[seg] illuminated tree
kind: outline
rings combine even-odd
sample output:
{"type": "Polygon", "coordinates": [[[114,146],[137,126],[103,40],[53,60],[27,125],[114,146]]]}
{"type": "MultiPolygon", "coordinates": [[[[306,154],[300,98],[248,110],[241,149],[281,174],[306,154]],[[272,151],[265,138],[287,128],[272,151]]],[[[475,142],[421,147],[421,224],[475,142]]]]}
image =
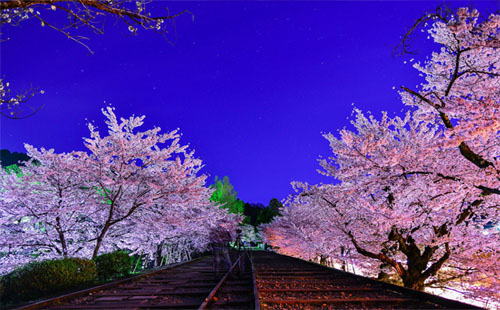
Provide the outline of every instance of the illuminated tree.
{"type": "Polygon", "coordinates": [[[344,262],[346,251],[351,253],[349,259],[356,261],[359,268],[374,277],[383,268],[392,267],[392,273],[407,287],[422,290],[427,286],[439,287],[450,281],[460,279],[469,281],[466,288],[471,290],[474,277],[484,277],[483,281],[488,282],[490,294],[498,288],[498,267],[493,267],[500,256],[497,249],[500,245],[499,232],[492,229],[485,231],[483,226],[500,216],[498,195],[484,195],[481,190],[464,178],[458,165],[467,165],[462,170],[473,169],[473,165],[467,161],[460,161],[459,149],[442,149],[431,154],[422,151],[443,133],[427,122],[415,122],[409,112],[404,119],[397,118],[391,119],[384,115],[381,121],[365,117],[359,110],[354,124],[356,132],[342,130],[339,139],[330,134],[325,135],[329,142],[335,157],[321,162],[326,174],[342,181],[341,185],[329,185],[313,186],[297,183],[301,193],[290,200],[281,217],[270,225],[264,225],[265,240],[272,245],[280,247],[284,253],[298,254],[307,259],[319,255],[326,255],[339,262],[344,262]],[[479,255],[484,261],[477,265],[479,255]]]}
{"type": "Polygon", "coordinates": [[[180,146],[178,129],[162,135],[159,128],[134,133],[143,123],[144,116],[118,120],[110,107],[102,112],[107,117],[108,135],[103,138],[93,125],[89,124],[91,137],[84,139],[90,154],[83,152],[73,152],[69,154],[55,154],[53,150],[37,150],[26,144],[28,155],[33,158],[24,166],[20,166],[22,174],[19,178],[2,170],[0,177],[2,192],[0,199],[0,237],[1,252],[9,254],[0,258],[1,272],[35,258],[41,259],[59,256],[71,256],[96,257],[99,253],[113,251],[118,247],[153,257],[160,247],[170,244],[184,244],[189,248],[203,250],[207,247],[209,230],[216,226],[225,226],[232,234],[241,218],[217,207],[208,200],[213,191],[205,186],[206,175],[197,176],[202,161],[194,157],[194,151],[186,152],[186,146],[180,146]],[[39,161],[41,165],[32,165],[33,160],[39,161]],[[166,143],[166,148],[159,148],[166,143]]]}
{"type": "Polygon", "coordinates": [[[168,219],[174,208],[180,212],[172,218],[178,218],[185,226],[187,223],[182,216],[182,211],[191,212],[197,207],[203,208],[210,207],[210,203],[206,200],[209,196],[204,185],[207,176],[196,176],[201,167],[201,160],[194,158],[194,151],[186,152],[187,146],[179,145],[178,129],[165,134],[159,134],[161,128],[155,128],[145,132],[133,133],[134,129],[142,125],[144,117],[132,117],[118,121],[112,109],[108,108],[104,113],[107,118],[109,136],[101,138],[99,132],[90,123],[91,138],[85,138],[85,145],[91,151],[90,160],[84,162],[88,171],[90,185],[102,191],[106,200],[110,201],[110,205],[96,206],[100,211],[91,218],[96,224],[94,234],[95,244],[93,258],[97,255],[101,246],[110,247],[115,243],[115,238],[105,239],[106,235],[115,236],[118,240],[125,232],[140,238],[142,230],[130,231],[131,225],[147,224],[146,228],[155,228],[154,223],[168,219]],[[158,144],[171,143],[166,148],[160,149],[158,144]]]}
{"type": "Polygon", "coordinates": [[[211,197],[210,196],[210,201],[215,202],[222,207],[226,209],[231,213],[236,214],[242,214],[244,210],[244,202],[237,198],[237,193],[234,189],[233,185],[229,182],[229,178],[226,176],[220,181],[216,175],[215,180],[215,184],[211,185],[211,188],[215,189],[211,197]]]}
{"type": "Polygon", "coordinates": [[[94,212],[89,206],[97,197],[95,191],[82,190],[81,187],[87,184],[79,162],[86,159],[87,154],[83,152],[73,152],[69,154],[55,154],[53,150],[38,150],[27,144],[25,146],[31,159],[23,165],[17,166],[13,165],[16,169],[6,169],[0,172],[0,186],[2,193],[0,200],[0,252],[4,253],[1,262],[0,272],[5,272],[36,258],[41,259],[48,259],[57,257],[84,256],[89,252],[88,237],[88,227],[84,220],[94,212]],[[11,170],[17,173],[9,173],[11,170]]]}
{"type": "MultiPolygon", "coordinates": [[[[332,134],[325,134],[334,156],[320,161],[324,174],[341,181],[340,185],[319,185],[295,184],[302,192],[290,200],[282,217],[266,227],[266,239],[289,252],[307,251],[299,240],[305,236],[289,230],[303,231],[308,227],[313,227],[327,236],[328,254],[339,260],[346,250],[354,256],[361,268],[375,276],[381,269],[390,270],[407,287],[422,290],[426,287],[441,287],[446,284],[467,291],[471,296],[498,299],[500,288],[500,271],[498,264],[500,257],[500,231],[491,225],[500,217],[500,186],[498,164],[500,119],[498,115],[500,100],[500,77],[498,65],[500,58],[500,15],[491,15],[480,23],[478,12],[460,8],[456,14],[440,15],[438,11],[417,22],[432,21],[428,30],[434,41],[443,48],[424,64],[416,63],[415,67],[426,79],[419,92],[403,86],[401,94],[404,104],[417,108],[402,117],[389,118],[385,112],[380,120],[356,110],[356,119],[352,121],[355,131],[342,129],[338,138],[332,134]],[[285,244],[285,236],[299,235],[292,244],[285,244]],[[312,211],[305,224],[306,219],[296,215],[304,214],[308,208],[312,211]]],[[[314,234],[315,230],[308,229],[306,236],[321,244],[325,241],[314,234]]]]}

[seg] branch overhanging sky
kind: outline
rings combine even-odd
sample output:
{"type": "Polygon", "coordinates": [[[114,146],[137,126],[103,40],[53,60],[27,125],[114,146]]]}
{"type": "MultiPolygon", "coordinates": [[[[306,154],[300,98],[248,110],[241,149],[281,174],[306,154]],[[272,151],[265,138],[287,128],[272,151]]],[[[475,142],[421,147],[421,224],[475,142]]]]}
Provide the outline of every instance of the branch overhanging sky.
{"type": "Polygon", "coordinates": [[[289,182],[330,183],[335,180],[319,175],[317,158],[331,156],[328,143],[320,134],[348,127],[353,105],[378,117],[381,111],[401,115],[402,105],[397,90],[402,85],[413,87],[422,82],[412,63],[425,60],[436,46],[426,39],[427,33],[418,33],[413,46],[419,54],[393,58],[392,53],[400,38],[419,17],[441,4],[447,4],[453,8],[470,5],[478,9],[482,15],[499,10],[500,1],[425,1],[267,2],[176,2],[156,1],[149,5],[151,13],[162,15],[166,6],[172,14],[188,9],[192,13],[177,17],[168,35],[171,45],[157,33],[139,30],[137,36],[131,35],[125,24],[107,17],[104,36],[82,31],[90,40],[84,42],[95,52],[91,55],[87,49],[33,19],[23,22],[17,27],[3,26],[2,31],[1,54],[0,72],[16,91],[34,86],[44,90],[45,94],[32,98],[33,104],[45,106],[40,112],[24,120],[0,119],[0,148],[25,153],[23,143],[54,149],[57,153],[86,150],[82,138],[90,136],[86,123],[93,120],[104,135],[106,127],[100,110],[111,103],[117,116],[146,115],[141,131],[157,126],[166,131],[179,128],[182,134],[181,144],[189,144],[206,166],[201,171],[210,175],[209,184],[215,176],[228,176],[242,201],[267,204],[271,198],[283,199],[293,191],[289,182]]]}

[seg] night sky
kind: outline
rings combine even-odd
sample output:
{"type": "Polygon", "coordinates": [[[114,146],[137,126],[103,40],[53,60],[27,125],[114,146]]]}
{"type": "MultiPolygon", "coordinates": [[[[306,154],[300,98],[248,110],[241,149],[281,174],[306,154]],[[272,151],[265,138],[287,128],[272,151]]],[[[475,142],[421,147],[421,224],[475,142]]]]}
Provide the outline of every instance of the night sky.
{"type": "Polygon", "coordinates": [[[420,52],[416,56],[392,57],[392,49],[418,17],[444,3],[454,7],[471,4],[483,13],[497,11],[500,1],[455,2],[431,1],[332,2],[155,2],[148,6],[153,14],[163,14],[166,5],[172,14],[186,9],[193,13],[179,16],[167,37],[172,44],[156,33],[139,30],[137,37],[130,34],[125,24],[108,17],[104,36],[82,31],[90,38],[85,43],[95,52],[91,55],[85,48],[34,20],[25,21],[18,27],[3,26],[1,49],[1,74],[14,90],[22,90],[32,85],[44,90],[45,94],[31,98],[33,104],[45,106],[39,113],[24,120],[0,119],[0,148],[25,153],[23,142],[37,147],[54,148],[57,153],[85,150],[82,138],[90,136],[86,122],[94,121],[104,135],[106,126],[100,109],[112,103],[118,116],[146,115],[143,131],[159,125],[164,131],[180,128],[182,135],[181,144],[189,144],[206,166],[201,171],[209,176],[209,184],[217,176],[228,176],[242,201],[267,204],[271,198],[283,199],[292,192],[290,181],[305,181],[311,183],[332,183],[332,179],[319,175],[317,158],[331,155],[327,141],[321,136],[321,132],[334,132],[348,126],[353,105],[365,111],[369,110],[378,117],[381,111],[400,114],[403,107],[396,89],[402,85],[413,87],[420,82],[417,71],[411,67],[410,59],[423,60],[434,47],[422,32],[413,44],[420,52]]]}

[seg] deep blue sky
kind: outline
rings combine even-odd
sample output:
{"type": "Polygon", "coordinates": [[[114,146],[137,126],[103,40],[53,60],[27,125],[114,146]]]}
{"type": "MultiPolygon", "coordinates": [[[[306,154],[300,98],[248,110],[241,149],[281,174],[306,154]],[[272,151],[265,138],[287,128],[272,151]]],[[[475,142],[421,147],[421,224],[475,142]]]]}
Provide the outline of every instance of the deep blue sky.
{"type": "MultiPolygon", "coordinates": [[[[25,120],[0,119],[0,148],[24,152],[23,142],[60,151],[85,150],[81,137],[88,136],[87,119],[105,130],[104,118],[99,109],[112,102],[118,116],[146,115],[144,130],[157,126],[165,130],[180,128],[183,134],[181,142],[189,145],[204,162],[203,173],[209,174],[211,183],[215,175],[228,176],[242,201],[267,204],[272,197],[282,199],[292,192],[290,182],[294,180],[316,183],[333,181],[318,174],[318,157],[331,155],[327,141],[321,136],[321,132],[334,132],[348,125],[353,103],[363,110],[370,110],[379,117],[381,110],[398,113],[403,107],[393,86],[415,86],[419,81],[418,73],[409,64],[409,58],[424,59],[432,48],[424,33],[415,42],[416,46],[423,44],[418,55],[394,59],[391,54],[400,37],[418,17],[442,3],[457,7],[461,3],[440,1],[322,2],[171,2],[157,1],[150,6],[153,13],[161,13],[166,5],[173,14],[185,9],[193,12],[194,20],[187,14],[176,18],[176,28],[170,31],[171,45],[155,32],[139,31],[138,36],[131,36],[124,24],[108,18],[104,35],[91,34],[87,43],[95,53],[91,55],[85,48],[34,20],[24,22],[18,27],[2,27],[3,37],[11,39],[1,43],[1,73],[14,89],[23,89],[31,85],[40,87],[46,93],[32,98],[33,103],[46,105],[39,113],[25,120]]],[[[467,1],[484,12],[497,10],[500,3],[496,1],[467,1]]]]}

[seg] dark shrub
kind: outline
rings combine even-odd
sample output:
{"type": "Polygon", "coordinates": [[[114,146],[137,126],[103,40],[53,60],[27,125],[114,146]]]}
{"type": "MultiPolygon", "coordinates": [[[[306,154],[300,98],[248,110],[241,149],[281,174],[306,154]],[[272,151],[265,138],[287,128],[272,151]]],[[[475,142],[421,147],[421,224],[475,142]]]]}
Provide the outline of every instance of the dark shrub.
{"type": "Polygon", "coordinates": [[[1,280],[4,287],[4,292],[2,298],[2,302],[14,302],[32,300],[55,293],[59,293],[93,283],[97,278],[97,272],[95,263],[91,260],[76,258],[66,258],[68,259],[49,260],[31,263],[19,268],[4,276],[1,280]]]}
{"type": "Polygon", "coordinates": [[[94,259],[96,264],[97,268],[98,275],[100,280],[106,280],[117,277],[121,275],[126,275],[130,274],[132,266],[132,258],[128,255],[126,251],[119,250],[109,253],[103,254],[98,256],[94,259]]]}
{"type": "Polygon", "coordinates": [[[1,302],[4,290],[4,286],[2,281],[1,280],[1,276],[0,279],[0,300],[1,302]]]}

